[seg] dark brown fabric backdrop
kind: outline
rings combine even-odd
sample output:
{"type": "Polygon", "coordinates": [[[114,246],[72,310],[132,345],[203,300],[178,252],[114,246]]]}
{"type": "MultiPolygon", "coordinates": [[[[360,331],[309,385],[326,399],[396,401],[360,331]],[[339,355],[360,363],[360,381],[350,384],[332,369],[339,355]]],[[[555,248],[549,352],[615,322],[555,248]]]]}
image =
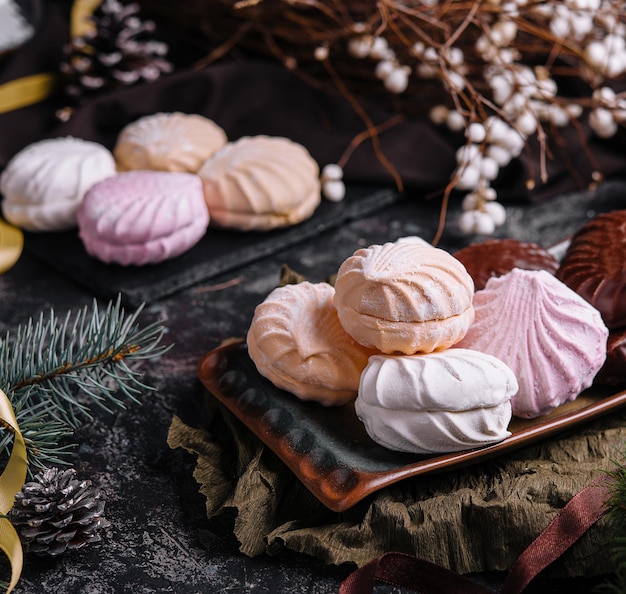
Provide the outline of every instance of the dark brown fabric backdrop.
{"type": "MultiPolygon", "coordinates": [[[[43,103],[0,115],[0,169],[24,146],[41,138],[70,135],[97,141],[111,147],[123,126],[140,116],[161,111],[179,111],[199,113],[211,118],[224,128],[232,141],[242,135],[265,134],[286,136],[304,145],[321,165],[338,160],[352,139],[366,126],[342,97],[314,90],[286,68],[260,59],[256,61],[228,60],[197,72],[179,58],[179,69],[158,81],[98,96],[79,109],[68,123],[60,123],[54,113],[64,102],[61,94],[43,103]]],[[[445,186],[454,168],[454,151],[463,141],[462,137],[436,128],[424,119],[403,122],[380,135],[381,146],[386,157],[398,171],[408,190],[420,196],[445,186]]],[[[496,184],[502,201],[541,200],[579,187],[589,181],[592,167],[574,131],[569,131],[559,143],[553,142],[554,159],[549,162],[548,184],[538,184],[534,192],[528,193],[525,186],[529,170],[536,169],[537,150],[507,167],[496,184]]],[[[36,37],[0,66],[0,84],[33,73],[55,70],[62,57],[62,46],[68,40],[70,3],[66,0],[49,0],[40,4],[41,14],[36,37]]],[[[353,155],[346,168],[346,181],[393,185],[392,177],[379,161],[370,142],[365,142],[353,155]]],[[[606,141],[588,137],[589,146],[607,176],[620,176],[626,173],[626,146],[622,130],[616,138],[606,141]]],[[[370,113],[376,124],[387,120],[392,115],[373,108],[370,113]]],[[[177,45],[177,56],[183,53],[177,45]]]]}

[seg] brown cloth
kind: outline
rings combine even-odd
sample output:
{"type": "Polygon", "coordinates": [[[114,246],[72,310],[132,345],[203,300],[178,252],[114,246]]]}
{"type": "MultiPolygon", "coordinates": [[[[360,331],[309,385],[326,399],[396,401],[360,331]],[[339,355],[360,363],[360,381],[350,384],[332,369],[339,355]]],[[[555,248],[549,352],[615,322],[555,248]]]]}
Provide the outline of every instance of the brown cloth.
{"type": "MultiPolygon", "coordinates": [[[[277,554],[285,550],[308,554],[328,564],[352,563],[361,566],[383,553],[393,551],[414,555],[458,573],[467,573],[509,569],[521,553],[575,494],[606,470],[613,470],[626,441],[625,413],[605,418],[562,436],[462,470],[413,478],[385,488],[343,513],[330,512],[306,489],[272,452],[207,394],[205,402],[207,419],[200,427],[187,424],[179,417],[173,418],[167,443],[173,448],[182,447],[198,457],[194,475],[205,495],[208,518],[221,518],[235,512],[234,533],[245,555],[277,554]]],[[[549,575],[561,577],[597,575],[611,571],[607,547],[612,537],[608,522],[603,518],[558,561],[545,572],[549,575]]]]}
{"type": "MultiPolygon", "coordinates": [[[[264,134],[288,137],[306,147],[320,165],[337,162],[355,137],[366,129],[365,124],[343,97],[312,88],[295,74],[278,64],[264,60],[237,60],[228,58],[199,71],[193,70],[191,54],[171,41],[172,49],[177,51],[177,71],[152,83],[100,94],[77,110],[68,123],[61,123],[54,114],[65,103],[61,93],[42,103],[0,115],[0,171],[16,152],[28,144],[43,138],[71,135],[99,142],[111,149],[122,127],[141,116],[161,111],[179,111],[205,115],[223,127],[231,140],[247,135],[264,134]]],[[[445,188],[455,167],[455,150],[464,143],[463,134],[453,134],[432,125],[425,117],[408,119],[379,134],[382,153],[397,171],[407,189],[418,197],[445,188]]],[[[594,166],[581,146],[578,131],[571,129],[553,137],[551,148],[554,158],[548,161],[549,180],[544,185],[537,179],[536,189],[530,193],[526,188],[527,179],[539,171],[537,146],[505,168],[495,184],[501,201],[540,201],[568,191],[580,189],[589,183],[594,166]]],[[[69,0],[50,0],[39,3],[41,12],[36,36],[0,66],[0,83],[35,73],[54,71],[62,59],[62,48],[69,38],[69,0]]],[[[371,141],[364,141],[353,153],[345,168],[345,182],[394,185],[394,179],[378,158],[371,141]]],[[[607,178],[626,174],[626,154],[623,129],[611,140],[595,139],[583,125],[589,149],[607,178]]],[[[369,114],[376,125],[388,121],[395,114],[371,107],[369,114]]]]}

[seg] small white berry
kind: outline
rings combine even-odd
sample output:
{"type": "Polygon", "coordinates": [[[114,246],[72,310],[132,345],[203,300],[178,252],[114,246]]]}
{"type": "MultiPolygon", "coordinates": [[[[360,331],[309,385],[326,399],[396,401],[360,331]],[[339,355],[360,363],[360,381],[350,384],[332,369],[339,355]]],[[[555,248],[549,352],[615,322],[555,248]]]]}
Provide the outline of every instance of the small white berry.
{"type": "Polygon", "coordinates": [[[395,68],[395,64],[391,61],[387,60],[381,60],[376,66],[375,71],[375,75],[378,79],[385,80],[392,73],[395,68]]]}
{"type": "Polygon", "coordinates": [[[570,33],[570,24],[568,20],[562,16],[557,16],[550,21],[550,30],[552,34],[556,37],[561,39],[565,39],[570,33]]]}
{"type": "Polygon", "coordinates": [[[429,113],[430,120],[436,125],[442,125],[446,122],[448,117],[449,111],[447,107],[443,105],[437,105],[432,107],[429,113]]]}
{"type": "Polygon", "coordinates": [[[399,244],[414,244],[426,247],[432,247],[432,245],[425,240],[418,236],[404,236],[397,239],[394,243],[399,244]]]}
{"type": "Polygon", "coordinates": [[[480,171],[481,177],[489,181],[495,180],[499,173],[499,166],[497,162],[491,157],[486,156],[481,160],[480,167],[480,171]]]}
{"type": "Polygon", "coordinates": [[[504,121],[497,117],[493,116],[493,117],[488,118],[486,125],[486,133],[487,131],[486,139],[490,142],[499,143],[505,140],[509,132],[509,126],[504,121]]]}
{"type": "Polygon", "coordinates": [[[470,192],[463,198],[462,205],[462,209],[465,211],[472,211],[476,209],[480,201],[478,194],[475,192],[470,192]]]}
{"type": "Polygon", "coordinates": [[[605,74],[609,77],[613,78],[618,76],[622,74],[626,68],[626,56],[623,50],[621,50],[618,52],[610,55],[604,69],[605,74]]]}
{"type": "Polygon", "coordinates": [[[463,65],[464,61],[464,57],[463,50],[460,48],[452,46],[449,51],[447,57],[449,64],[455,66],[459,66],[463,65]]]}
{"type": "Polygon", "coordinates": [[[618,126],[612,114],[608,109],[602,108],[596,108],[589,115],[589,124],[594,132],[601,138],[610,138],[617,132],[618,126]]]}
{"type": "Polygon", "coordinates": [[[557,105],[552,105],[550,111],[549,119],[552,124],[558,127],[563,127],[567,126],[570,122],[569,114],[566,110],[557,105]]]}
{"type": "Polygon", "coordinates": [[[386,39],[382,37],[375,37],[371,46],[369,54],[372,59],[379,60],[385,58],[387,54],[389,48],[388,43],[386,39]]]}
{"type": "Polygon", "coordinates": [[[553,16],[555,10],[553,4],[547,3],[539,4],[533,7],[535,12],[540,15],[546,18],[549,18],[553,16]]]}
{"type": "Polygon", "coordinates": [[[465,127],[465,119],[462,114],[457,111],[451,110],[448,114],[446,121],[446,123],[449,129],[454,132],[458,132],[462,131],[465,127]]]}
{"type": "Polygon", "coordinates": [[[493,44],[499,47],[506,45],[507,41],[502,31],[495,28],[493,28],[490,33],[490,39],[493,44]]]}
{"type": "Polygon", "coordinates": [[[326,199],[332,202],[339,202],[343,200],[345,196],[346,190],[345,185],[343,181],[337,180],[327,180],[322,185],[322,193],[326,199]]]}
{"type": "Polygon", "coordinates": [[[314,51],[314,58],[319,61],[322,61],[327,59],[329,54],[329,50],[328,46],[324,45],[323,45],[316,47],[314,51]]]}
{"type": "Polygon", "coordinates": [[[368,56],[373,43],[373,37],[366,35],[359,35],[361,36],[354,37],[349,40],[347,50],[349,55],[354,58],[361,59],[368,56]]]}
{"type": "Polygon", "coordinates": [[[517,0],[496,0],[495,4],[502,7],[502,13],[506,16],[518,16],[519,12],[519,6],[525,5],[521,3],[517,0]]]}
{"type": "Polygon", "coordinates": [[[590,42],[585,49],[584,54],[585,59],[589,65],[598,69],[604,69],[608,60],[608,51],[605,45],[599,41],[590,42]]]}
{"type": "Polygon", "coordinates": [[[493,46],[491,42],[485,35],[481,35],[477,40],[475,46],[476,51],[484,58],[489,54],[493,46]]]}
{"type": "Polygon", "coordinates": [[[419,77],[426,79],[434,78],[437,76],[438,70],[433,66],[429,64],[425,63],[420,63],[416,66],[415,70],[419,77]]]}
{"type": "Polygon", "coordinates": [[[524,110],[518,117],[516,121],[516,128],[523,134],[529,136],[535,133],[537,129],[537,121],[535,116],[528,110],[524,110]]]}
{"type": "Polygon", "coordinates": [[[490,215],[496,226],[501,226],[506,220],[506,210],[504,206],[498,202],[488,202],[483,207],[486,213],[490,215]]]}
{"type": "Polygon", "coordinates": [[[522,93],[513,93],[503,106],[504,110],[509,117],[514,117],[520,113],[527,108],[528,101],[526,96],[522,93]]]}
{"type": "Polygon", "coordinates": [[[537,81],[536,76],[532,69],[526,66],[520,66],[513,71],[515,83],[519,86],[519,91],[527,96],[530,96],[536,93],[537,89],[537,81]]]}
{"type": "Polygon", "coordinates": [[[510,82],[503,76],[498,75],[491,78],[490,83],[492,90],[494,101],[500,105],[504,104],[510,97],[512,93],[512,87],[510,82]]]}
{"type": "Polygon", "coordinates": [[[465,210],[459,218],[458,224],[459,228],[462,233],[467,235],[471,234],[475,232],[475,215],[477,211],[473,210],[465,210]]]}
{"type": "Polygon", "coordinates": [[[616,95],[615,91],[611,88],[606,86],[597,89],[593,92],[592,97],[595,100],[604,103],[611,103],[616,100],[616,95]]]}
{"type": "Polygon", "coordinates": [[[414,43],[412,47],[412,51],[416,56],[420,56],[423,54],[425,47],[424,43],[420,41],[414,43]]]}
{"type": "Polygon", "coordinates": [[[497,57],[497,61],[501,64],[513,64],[520,56],[519,52],[515,49],[511,48],[501,48],[498,52],[497,57]]]}
{"type": "Polygon", "coordinates": [[[524,139],[517,130],[514,130],[513,128],[509,128],[506,136],[503,140],[502,144],[509,152],[512,157],[516,157],[520,155],[525,145],[524,139]]]}
{"type": "Polygon", "coordinates": [[[477,188],[480,181],[480,171],[477,166],[469,165],[462,168],[459,173],[459,178],[456,185],[457,189],[464,190],[472,190],[477,188]]]}
{"type": "Polygon", "coordinates": [[[574,119],[578,118],[582,115],[583,111],[583,107],[579,104],[575,103],[570,103],[565,106],[565,109],[570,117],[574,119]]]}
{"type": "Polygon", "coordinates": [[[497,145],[489,145],[486,150],[486,155],[494,160],[500,167],[504,167],[510,163],[512,156],[510,152],[504,147],[497,145]]]}
{"type": "Polygon", "coordinates": [[[536,92],[539,97],[544,98],[551,98],[556,96],[558,89],[556,82],[552,78],[548,78],[541,80],[537,81],[536,87],[537,91],[536,92]]]}
{"type": "Polygon", "coordinates": [[[334,181],[343,179],[343,169],[337,164],[331,163],[325,165],[322,170],[321,177],[323,181],[330,180],[334,181]]]}
{"type": "Polygon", "coordinates": [[[386,78],[385,77],[384,84],[385,88],[392,93],[397,94],[403,93],[407,89],[409,80],[408,74],[404,68],[394,68],[386,78]]]}
{"type": "Polygon", "coordinates": [[[626,40],[619,35],[613,34],[612,33],[605,36],[603,40],[604,45],[611,53],[620,52],[626,49],[626,40]]]}
{"type": "Polygon", "coordinates": [[[517,34],[517,26],[514,21],[506,19],[507,20],[499,20],[494,26],[493,30],[499,32],[499,36],[503,43],[498,43],[498,45],[508,45],[513,41],[517,34]]]}
{"type": "Polygon", "coordinates": [[[535,116],[539,120],[544,121],[549,119],[549,110],[550,104],[546,103],[546,102],[533,99],[529,101],[529,109],[535,116]]]}
{"type": "Polygon", "coordinates": [[[582,39],[593,30],[594,25],[593,20],[590,14],[585,13],[581,13],[573,16],[572,15],[571,24],[572,31],[576,39],[582,39]]]}
{"type": "Polygon", "coordinates": [[[495,189],[491,187],[487,187],[482,190],[482,195],[485,200],[491,201],[496,199],[497,197],[497,193],[495,189]]]}
{"type": "Polygon", "coordinates": [[[495,231],[495,224],[492,217],[488,214],[480,211],[473,210],[463,212],[459,219],[459,226],[461,231],[466,234],[477,233],[479,234],[490,235],[495,231]]]}
{"type": "Polygon", "coordinates": [[[456,160],[459,166],[473,165],[477,166],[481,159],[480,148],[477,144],[465,144],[458,148],[455,154],[456,160]]]}
{"type": "Polygon", "coordinates": [[[475,219],[475,229],[477,233],[485,235],[491,235],[495,230],[495,222],[491,216],[487,213],[483,212],[477,212],[475,219]]]}
{"type": "Polygon", "coordinates": [[[430,46],[426,48],[425,49],[423,55],[424,59],[425,59],[432,62],[436,62],[438,59],[438,53],[437,51],[434,47],[430,46]]]}
{"type": "Polygon", "coordinates": [[[478,122],[472,122],[469,126],[466,132],[466,136],[469,141],[475,143],[481,143],[485,140],[486,136],[486,132],[485,128],[483,124],[478,122]]]}
{"type": "Polygon", "coordinates": [[[447,81],[448,85],[458,92],[463,90],[466,86],[466,82],[464,77],[460,73],[453,71],[448,72],[447,81]]]}

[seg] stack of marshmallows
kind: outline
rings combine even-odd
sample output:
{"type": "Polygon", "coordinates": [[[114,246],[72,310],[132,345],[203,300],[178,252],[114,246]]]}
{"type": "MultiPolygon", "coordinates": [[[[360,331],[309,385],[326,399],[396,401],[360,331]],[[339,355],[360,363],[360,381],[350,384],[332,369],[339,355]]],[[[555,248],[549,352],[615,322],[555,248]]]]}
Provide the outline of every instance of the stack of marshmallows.
{"type": "Polygon", "coordinates": [[[178,256],[190,249],[206,234],[209,224],[242,231],[255,230],[262,231],[293,225],[310,217],[321,202],[319,166],[303,146],[286,138],[262,135],[246,136],[230,143],[223,129],[211,120],[200,115],[174,112],[147,115],[128,124],[118,135],[113,151],[98,143],[73,137],[44,139],[27,146],[12,158],[0,177],[0,192],[3,196],[2,211],[8,222],[29,231],[59,231],[77,227],[86,251],[103,262],[138,266],[158,263],[178,256]]]}
{"type": "Polygon", "coordinates": [[[475,292],[473,279],[459,259],[414,237],[360,249],[342,263],[334,285],[304,282],[275,289],[256,309],[247,336],[248,352],[259,372],[279,388],[287,390],[303,400],[313,400],[330,407],[354,402],[356,413],[372,439],[384,447],[399,451],[426,454],[458,451],[498,442],[511,435],[508,428],[512,415],[529,418],[542,416],[587,388],[605,360],[608,331],[598,311],[548,271],[514,268],[503,276],[491,278],[484,288],[475,292]]]}

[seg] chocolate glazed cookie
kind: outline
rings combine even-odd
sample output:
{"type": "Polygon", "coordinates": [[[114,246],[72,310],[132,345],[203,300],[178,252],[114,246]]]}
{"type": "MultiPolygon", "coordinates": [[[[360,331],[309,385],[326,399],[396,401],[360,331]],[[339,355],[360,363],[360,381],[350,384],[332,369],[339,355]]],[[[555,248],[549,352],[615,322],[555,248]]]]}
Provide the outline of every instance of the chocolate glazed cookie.
{"type": "Polygon", "coordinates": [[[619,210],[599,215],[583,227],[574,235],[556,276],[599,310],[607,326],[611,329],[626,326],[626,210],[619,210]]]}
{"type": "Polygon", "coordinates": [[[626,382],[626,328],[620,328],[610,332],[607,344],[607,357],[605,363],[598,373],[594,381],[604,384],[613,385],[617,385],[626,382]]]}
{"type": "Polygon", "coordinates": [[[456,252],[454,256],[461,261],[474,281],[476,291],[483,289],[490,278],[501,276],[509,272],[514,268],[518,268],[526,270],[544,270],[553,274],[557,271],[559,264],[555,257],[545,249],[534,243],[524,242],[513,239],[491,239],[483,242],[472,244],[456,252]]]}

